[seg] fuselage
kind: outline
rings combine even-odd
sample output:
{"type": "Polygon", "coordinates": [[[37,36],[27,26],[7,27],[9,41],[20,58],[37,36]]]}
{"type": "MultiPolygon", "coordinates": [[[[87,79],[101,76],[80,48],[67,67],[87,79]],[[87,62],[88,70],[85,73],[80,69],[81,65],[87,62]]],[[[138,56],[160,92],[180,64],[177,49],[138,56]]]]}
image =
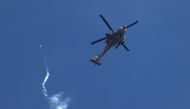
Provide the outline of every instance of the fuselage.
{"type": "Polygon", "coordinates": [[[106,44],[112,47],[113,46],[117,45],[116,44],[121,42],[124,41],[125,38],[124,37],[126,32],[126,28],[123,26],[121,27],[117,30],[117,31],[110,34],[109,35],[110,37],[106,40],[106,44]]]}

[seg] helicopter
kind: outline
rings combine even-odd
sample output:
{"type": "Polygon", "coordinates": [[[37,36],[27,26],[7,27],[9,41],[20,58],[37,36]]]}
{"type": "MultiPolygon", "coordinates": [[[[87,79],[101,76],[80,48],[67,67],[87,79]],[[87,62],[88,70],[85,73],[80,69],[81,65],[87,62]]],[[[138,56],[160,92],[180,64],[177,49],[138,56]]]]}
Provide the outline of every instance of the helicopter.
{"type": "Polygon", "coordinates": [[[94,63],[96,65],[101,65],[100,60],[105,55],[109,49],[115,46],[116,50],[119,46],[125,47],[123,48],[127,51],[130,51],[126,45],[125,44],[125,38],[126,30],[130,27],[138,23],[138,21],[136,21],[132,23],[127,26],[122,26],[116,31],[114,31],[107,21],[104,17],[104,16],[100,14],[99,16],[111,31],[111,33],[105,33],[105,37],[102,38],[95,41],[91,42],[91,45],[93,45],[101,41],[105,40],[106,45],[102,52],[99,54],[91,58],[90,57],[90,61],[94,63]]]}

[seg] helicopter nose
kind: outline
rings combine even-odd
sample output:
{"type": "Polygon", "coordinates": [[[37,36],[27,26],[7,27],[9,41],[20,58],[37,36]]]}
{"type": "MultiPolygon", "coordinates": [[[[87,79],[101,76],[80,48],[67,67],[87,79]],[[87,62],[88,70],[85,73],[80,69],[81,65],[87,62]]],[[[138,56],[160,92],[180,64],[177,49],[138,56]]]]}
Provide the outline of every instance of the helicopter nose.
{"type": "Polygon", "coordinates": [[[121,26],[120,28],[121,30],[125,30],[126,32],[126,27],[125,26],[121,26]]]}

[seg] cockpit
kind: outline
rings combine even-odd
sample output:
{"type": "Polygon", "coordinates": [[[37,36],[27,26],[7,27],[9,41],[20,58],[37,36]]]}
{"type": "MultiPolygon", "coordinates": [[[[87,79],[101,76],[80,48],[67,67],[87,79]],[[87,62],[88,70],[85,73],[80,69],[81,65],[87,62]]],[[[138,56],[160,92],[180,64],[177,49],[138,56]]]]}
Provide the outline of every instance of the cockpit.
{"type": "Polygon", "coordinates": [[[124,26],[122,26],[119,28],[123,30],[123,28],[126,32],[126,27],[124,26]]]}

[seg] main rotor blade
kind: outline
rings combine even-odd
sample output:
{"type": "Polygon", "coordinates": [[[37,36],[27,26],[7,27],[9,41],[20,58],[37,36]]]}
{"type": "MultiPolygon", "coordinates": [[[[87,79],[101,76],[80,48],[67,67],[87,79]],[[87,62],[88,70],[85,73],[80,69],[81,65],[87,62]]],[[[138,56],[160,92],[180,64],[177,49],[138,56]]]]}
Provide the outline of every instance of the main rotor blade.
{"type": "Polygon", "coordinates": [[[104,15],[99,15],[104,22],[113,33],[114,31],[111,27],[103,16],[104,15]]]}
{"type": "Polygon", "coordinates": [[[124,48],[128,51],[130,51],[124,43],[121,43],[124,48]]]}
{"type": "Polygon", "coordinates": [[[136,21],[132,23],[127,26],[126,28],[128,28],[138,23],[138,21],[136,21]]]}
{"type": "Polygon", "coordinates": [[[121,44],[122,43],[118,43],[115,48],[117,49],[121,44]]]}
{"type": "Polygon", "coordinates": [[[92,45],[99,42],[104,40],[108,38],[107,36],[105,37],[100,39],[92,42],[91,45],[92,45]]]}

